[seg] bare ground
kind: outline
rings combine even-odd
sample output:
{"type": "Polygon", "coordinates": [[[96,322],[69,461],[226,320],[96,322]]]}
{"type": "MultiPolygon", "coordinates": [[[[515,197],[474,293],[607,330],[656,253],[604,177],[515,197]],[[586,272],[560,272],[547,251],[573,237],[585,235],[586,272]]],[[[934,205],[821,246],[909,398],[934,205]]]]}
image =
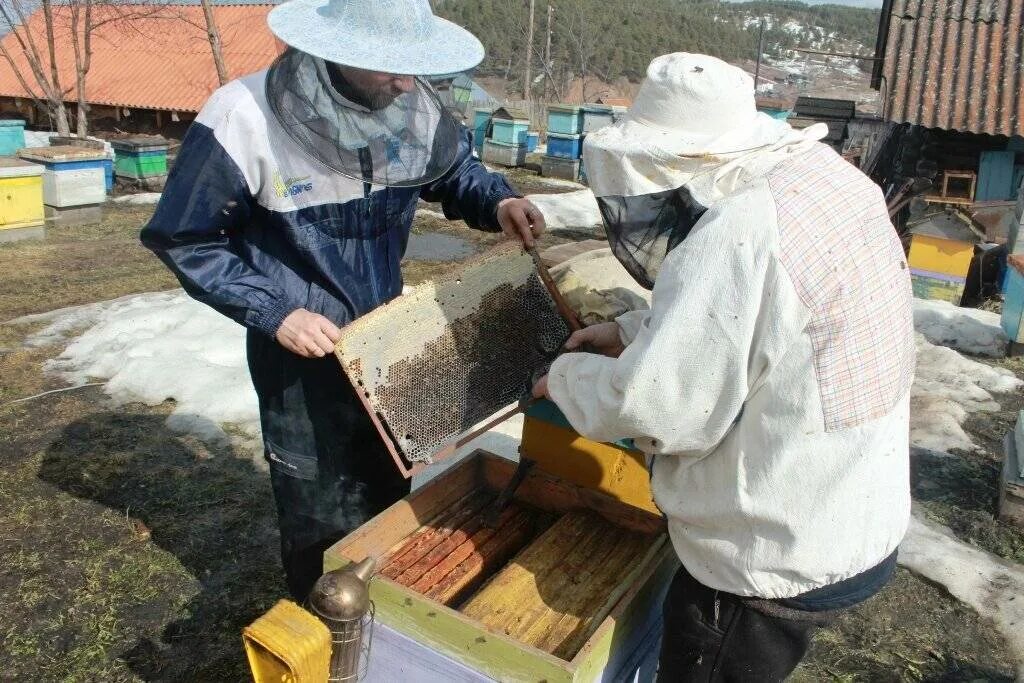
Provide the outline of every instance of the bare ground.
{"type": "MultiPolygon", "coordinates": [[[[250,454],[209,447],[165,429],[163,422],[170,406],[109,408],[99,389],[85,389],[12,405],[4,403],[61,385],[41,371],[42,363],[60,348],[26,349],[20,345],[31,326],[0,326],[0,615],[0,650],[4,664],[0,680],[65,681],[242,681],[248,678],[239,631],[286,592],[280,573],[273,505],[266,476],[253,467],[250,454]]],[[[794,681],[945,681],[1012,680],[1011,658],[993,626],[939,588],[903,570],[882,593],[819,634],[809,656],[794,681]]],[[[0,319],[139,292],[165,289],[176,284],[159,263],[137,244],[136,234],[150,210],[118,206],[101,226],[53,230],[44,242],[0,246],[0,319]]],[[[914,493],[931,515],[949,525],[965,540],[1020,562],[1021,534],[994,521],[994,472],[1002,437],[1020,400],[1005,399],[1003,412],[975,417],[969,427],[987,451],[935,462],[918,458],[914,464],[914,493]]],[[[501,238],[468,231],[447,222],[421,216],[415,230],[467,236],[482,249],[501,238]]],[[[407,280],[417,282],[452,268],[452,263],[407,264],[407,280]]]]}

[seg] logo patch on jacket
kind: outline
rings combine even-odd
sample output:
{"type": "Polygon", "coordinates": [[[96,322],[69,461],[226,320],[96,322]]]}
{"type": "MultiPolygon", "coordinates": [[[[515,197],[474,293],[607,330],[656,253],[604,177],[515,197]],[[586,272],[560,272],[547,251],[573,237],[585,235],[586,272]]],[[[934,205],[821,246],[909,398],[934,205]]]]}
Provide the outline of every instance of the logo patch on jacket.
{"type": "Polygon", "coordinates": [[[279,172],[275,172],[273,178],[273,183],[275,194],[282,198],[294,197],[304,192],[309,192],[313,190],[313,184],[308,182],[311,176],[287,178],[283,178],[279,172]]]}

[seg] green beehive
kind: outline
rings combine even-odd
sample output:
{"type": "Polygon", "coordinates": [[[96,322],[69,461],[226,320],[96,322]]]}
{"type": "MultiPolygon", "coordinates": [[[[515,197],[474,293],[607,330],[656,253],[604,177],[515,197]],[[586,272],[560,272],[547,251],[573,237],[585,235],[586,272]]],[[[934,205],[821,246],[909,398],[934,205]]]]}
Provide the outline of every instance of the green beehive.
{"type": "Polygon", "coordinates": [[[137,137],[110,142],[115,151],[114,171],[115,175],[135,179],[143,179],[157,177],[166,175],[168,171],[167,159],[168,143],[161,137],[137,137]]]}

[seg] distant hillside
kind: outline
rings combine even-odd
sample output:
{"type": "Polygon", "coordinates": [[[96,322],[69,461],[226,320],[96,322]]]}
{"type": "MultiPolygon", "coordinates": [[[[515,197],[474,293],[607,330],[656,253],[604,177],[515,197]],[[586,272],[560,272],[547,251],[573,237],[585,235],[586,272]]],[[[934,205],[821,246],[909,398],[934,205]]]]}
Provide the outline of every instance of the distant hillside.
{"type": "MultiPolygon", "coordinates": [[[[737,3],[714,0],[638,0],[622,2],[603,0],[555,0],[551,55],[551,80],[557,88],[584,74],[610,83],[622,79],[641,80],[652,57],[674,51],[704,52],[732,61],[756,58],[759,21],[765,20],[765,54],[770,58],[782,59],[796,54],[787,51],[794,47],[871,54],[880,11],[872,9],[771,0],[737,3]]],[[[479,74],[521,81],[526,63],[525,47],[528,6],[526,0],[433,0],[435,12],[472,30],[482,41],[489,52],[479,74]]],[[[544,56],[548,1],[536,0],[532,72],[535,90],[544,89],[544,56]]]]}

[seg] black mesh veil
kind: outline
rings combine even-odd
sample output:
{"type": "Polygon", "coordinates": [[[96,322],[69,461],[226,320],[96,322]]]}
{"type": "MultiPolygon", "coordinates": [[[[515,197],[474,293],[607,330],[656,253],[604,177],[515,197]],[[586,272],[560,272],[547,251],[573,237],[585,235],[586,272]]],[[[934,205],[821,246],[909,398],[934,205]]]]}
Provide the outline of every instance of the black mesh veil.
{"type": "Polygon", "coordinates": [[[597,198],[604,222],[611,249],[616,257],[635,280],[646,289],[652,289],[660,267],[669,252],[681,243],[708,208],[695,200],[686,186],[662,192],[636,196],[605,196],[597,198]]]}
{"type": "Polygon", "coordinates": [[[328,167],[348,177],[375,184],[390,186],[418,186],[437,180],[453,166],[458,153],[459,125],[447,110],[434,90],[424,79],[416,78],[413,92],[400,95],[386,108],[374,111],[345,99],[332,87],[325,61],[294,49],[289,49],[276,60],[269,70],[266,79],[267,100],[276,120],[293,140],[307,153],[328,167]]]}

